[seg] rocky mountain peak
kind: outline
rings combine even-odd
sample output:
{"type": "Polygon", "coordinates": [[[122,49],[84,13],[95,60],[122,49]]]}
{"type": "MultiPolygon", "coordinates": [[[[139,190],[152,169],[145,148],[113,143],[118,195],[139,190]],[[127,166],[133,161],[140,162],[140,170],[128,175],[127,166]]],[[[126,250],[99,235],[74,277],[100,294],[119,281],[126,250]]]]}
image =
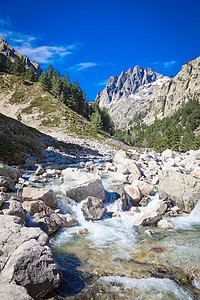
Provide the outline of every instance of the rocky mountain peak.
{"type": "Polygon", "coordinates": [[[106,88],[104,89],[98,94],[96,99],[99,103],[100,107],[104,106],[108,108],[108,106],[112,103],[116,102],[125,97],[129,97],[131,95],[135,94],[138,90],[140,88],[146,84],[151,83],[157,80],[158,79],[163,77],[163,75],[157,73],[151,69],[149,68],[143,69],[143,68],[139,66],[135,66],[133,69],[129,67],[128,71],[122,71],[122,72],[119,77],[117,76],[113,76],[109,78],[106,88]]]}
{"type": "Polygon", "coordinates": [[[21,58],[22,56],[27,70],[32,66],[37,76],[38,79],[42,72],[42,70],[37,62],[34,61],[29,59],[26,55],[23,55],[18,52],[12,47],[8,44],[5,38],[3,37],[4,38],[0,38],[0,55],[4,58],[8,58],[13,62],[17,56],[18,57],[21,58]]]}

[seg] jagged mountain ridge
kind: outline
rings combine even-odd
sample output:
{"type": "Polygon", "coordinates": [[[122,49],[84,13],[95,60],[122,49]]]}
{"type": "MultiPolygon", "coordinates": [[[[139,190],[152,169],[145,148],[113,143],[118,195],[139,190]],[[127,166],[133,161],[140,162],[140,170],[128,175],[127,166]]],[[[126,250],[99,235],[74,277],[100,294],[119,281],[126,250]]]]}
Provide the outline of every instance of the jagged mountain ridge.
{"type": "Polygon", "coordinates": [[[31,60],[25,55],[23,55],[18,52],[12,47],[8,44],[5,38],[0,38],[0,54],[2,57],[3,58],[8,58],[13,62],[18,55],[19,58],[23,57],[26,69],[28,69],[32,66],[36,74],[37,78],[39,78],[42,72],[42,70],[40,67],[38,63],[33,60],[31,60]]]}
{"type": "Polygon", "coordinates": [[[171,115],[176,110],[185,102],[187,102],[189,98],[196,96],[200,93],[200,57],[185,64],[177,75],[173,78],[159,74],[148,68],[144,69],[137,66],[133,69],[130,69],[126,72],[123,71],[119,77],[113,76],[109,79],[106,88],[101,91],[97,96],[96,99],[101,107],[106,107],[117,127],[121,128],[123,127],[127,127],[128,123],[133,120],[138,113],[142,114],[144,118],[143,121],[148,124],[152,123],[155,119],[155,117],[162,118],[165,116],[171,115]]]}

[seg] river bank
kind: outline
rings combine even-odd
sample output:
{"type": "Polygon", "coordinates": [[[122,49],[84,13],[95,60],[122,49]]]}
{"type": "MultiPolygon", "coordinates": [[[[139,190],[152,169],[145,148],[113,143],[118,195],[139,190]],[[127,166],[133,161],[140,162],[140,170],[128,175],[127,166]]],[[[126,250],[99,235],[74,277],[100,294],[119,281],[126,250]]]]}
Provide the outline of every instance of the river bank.
{"type": "Polygon", "coordinates": [[[116,151],[113,147],[90,145],[85,142],[85,146],[91,149],[65,156],[52,148],[48,149],[45,161],[38,163],[33,160],[26,165],[27,170],[22,174],[18,171],[13,171],[15,175],[1,173],[2,184],[1,189],[1,254],[1,276],[0,295],[8,295],[8,289],[2,288],[10,285],[12,292],[7,299],[16,299],[15,293],[24,293],[22,299],[46,297],[54,291],[60,297],[72,299],[121,299],[142,299],[154,299],[159,295],[160,299],[198,299],[200,290],[199,239],[200,220],[199,209],[200,188],[199,175],[200,151],[190,151],[186,153],[178,153],[167,150],[160,155],[152,151],[131,149],[116,151]],[[17,187],[18,193],[14,192],[17,187]]]}

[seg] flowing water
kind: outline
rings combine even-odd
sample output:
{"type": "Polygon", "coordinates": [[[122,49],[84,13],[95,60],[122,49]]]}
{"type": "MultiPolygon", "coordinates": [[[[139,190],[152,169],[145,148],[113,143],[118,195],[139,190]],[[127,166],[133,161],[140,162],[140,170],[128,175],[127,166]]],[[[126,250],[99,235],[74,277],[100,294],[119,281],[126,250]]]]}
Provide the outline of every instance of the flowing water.
{"type": "MultiPolygon", "coordinates": [[[[117,200],[114,192],[108,192],[104,203],[109,212],[119,212],[120,217],[111,218],[108,213],[101,221],[86,221],[81,210],[81,205],[61,195],[59,188],[59,181],[51,183],[51,187],[58,195],[60,208],[66,213],[70,211],[81,224],[77,227],[61,229],[50,241],[50,245],[55,257],[63,272],[63,280],[58,292],[67,299],[173,299],[200,299],[200,205],[200,201],[189,215],[184,215],[170,219],[176,226],[175,230],[164,230],[153,227],[137,227],[132,224],[145,213],[157,210],[159,200],[158,195],[152,196],[152,201],[145,207],[141,207],[141,213],[122,212],[121,207],[121,201],[117,200]],[[81,235],[76,232],[81,228],[88,229],[88,234],[81,235]],[[146,234],[147,229],[156,231],[152,237],[146,234]]],[[[111,185],[108,178],[104,177],[103,182],[106,189],[111,185]]]]}

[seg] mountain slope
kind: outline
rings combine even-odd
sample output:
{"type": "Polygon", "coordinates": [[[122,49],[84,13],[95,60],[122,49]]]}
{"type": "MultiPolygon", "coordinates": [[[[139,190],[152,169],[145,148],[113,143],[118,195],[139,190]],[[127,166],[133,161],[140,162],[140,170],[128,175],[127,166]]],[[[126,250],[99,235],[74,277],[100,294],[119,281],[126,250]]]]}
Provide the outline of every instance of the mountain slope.
{"type": "Polygon", "coordinates": [[[200,92],[200,56],[198,58],[190,62],[185,63],[180,72],[173,78],[161,75],[148,68],[144,70],[144,69],[136,66],[133,70],[131,68],[126,72],[121,73],[120,77],[115,76],[110,78],[106,87],[97,95],[96,99],[101,107],[105,106],[110,114],[117,127],[122,128],[126,127],[133,122],[135,117],[139,115],[142,116],[144,123],[149,124],[153,123],[156,118],[161,118],[172,115],[174,112],[190,99],[196,97],[200,92]]]}
{"type": "Polygon", "coordinates": [[[115,76],[110,78],[106,87],[97,95],[96,99],[101,107],[106,107],[117,127],[123,127],[127,125],[130,120],[139,112],[146,112],[148,109],[151,103],[156,96],[161,85],[165,82],[169,80],[169,78],[155,72],[149,68],[144,69],[137,66],[133,69],[129,69],[127,72],[123,71],[119,77],[115,76]]]}
{"type": "Polygon", "coordinates": [[[6,42],[5,38],[0,38],[0,54],[3,60],[4,59],[9,58],[11,61],[12,62],[14,61],[16,57],[23,58],[25,65],[25,67],[27,70],[32,66],[36,74],[36,75],[38,79],[42,72],[42,70],[37,62],[34,61],[29,59],[26,55],[23,55],[18,52],[6,42]]]}
{"type": "Polygon", "coordinates": [[[41,131],[54,136],[64,137],[66,135],[77,135],[81,137],[89,137],[102,138],[102,136],[95,131],[90,122],[54,97],[50,92],[43,92],[37,82],[30,82],[21,80],[20,77],[8,74],[2,74],[0,77],[0,111],[9,117],[20,120],[25,124],[33,127],[41,131]]]}

